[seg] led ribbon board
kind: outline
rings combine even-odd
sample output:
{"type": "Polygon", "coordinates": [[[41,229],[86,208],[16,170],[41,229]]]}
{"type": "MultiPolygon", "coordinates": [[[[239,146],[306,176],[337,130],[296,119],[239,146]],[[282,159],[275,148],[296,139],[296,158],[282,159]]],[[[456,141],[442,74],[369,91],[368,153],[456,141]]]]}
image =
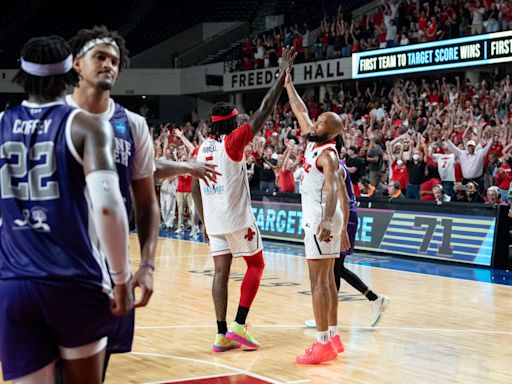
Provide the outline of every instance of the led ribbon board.
{"type": "Polygon", "coordinates": [[[455,39],[390,48],[352,54],[352,77],[355,79],[405,74],[409,73],[442,70],[472,66],[478,66],[512,61],[512,31],[506,31],[489,34],[485,34],[455,39]]]}
{"type": "MultiPolygon", "coordinates": [[[[416,257],[439,259],[487,266],[491,265],[496,225],[496,218],[491,216],[478,216],[470,214],[455,214],[443,212],[435,213],[385,209],[360,208],[358,212],[359,223],[356,235],[356,250],[363,250],[416,257]]],[[[302,217],[301,204],[267,199],[264,201],[252,201],[252,209],[263,238],[302,242],[304,235],[301,225],[302,217]]]]}

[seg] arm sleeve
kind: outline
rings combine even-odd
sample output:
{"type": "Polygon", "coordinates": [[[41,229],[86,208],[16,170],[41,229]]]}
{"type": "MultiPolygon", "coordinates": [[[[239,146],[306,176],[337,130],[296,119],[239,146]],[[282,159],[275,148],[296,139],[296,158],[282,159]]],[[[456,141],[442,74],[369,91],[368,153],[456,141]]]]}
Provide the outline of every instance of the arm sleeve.
{"type": "Polygon", "coordinates": [[[115,171],[105,170],[100,170],[89,173],[86,177],[87,189],[90,202],[94,225],[102,248],[106,254],[112,277],[114,283],[119,285],[126,283],[129,279],[131,274],[128,256],[128,220],[121,193],[119,187],[119,177],[115,171]]]}
{"type": "Polygon", "coordinates": [[[135,151],[131,173],[132,180],[139,180],[151,176],[156,170],[153,153],[153,147],[149,132],[149,128],[144,117],[127,110],[126,110],[135,146],[135,151]]]}
{"type": "Polygon", "coordinates": [[[239,163],[242,159],[245,146],[253,139],[253,135],[251,127],[249,123],[246,123],[236,129],[225,137],[224,141],[226,152],[231,160],[239,163]]]}

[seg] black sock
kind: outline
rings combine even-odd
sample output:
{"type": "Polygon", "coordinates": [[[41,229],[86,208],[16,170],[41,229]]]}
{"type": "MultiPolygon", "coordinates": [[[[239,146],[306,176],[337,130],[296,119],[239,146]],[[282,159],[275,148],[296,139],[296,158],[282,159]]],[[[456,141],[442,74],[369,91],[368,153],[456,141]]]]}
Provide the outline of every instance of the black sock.
{"type": "Polygon", "coordinates": [[[225,321],[217,321],[218,333],[221,334],[225,335],[227,332],[227,322],[225,321]]]}
{"type": "Polygon", "coordinates": [[[246,319],[249,311],[249,308],[239,306],[235,320],[238,324],[244,325],[246,323],[246,319]]]}
{"type": "Polygon", "coordinates": [[[374,301],[378,299],[378,297],[371,289],[366,296],[369,301],[374,301]]]}

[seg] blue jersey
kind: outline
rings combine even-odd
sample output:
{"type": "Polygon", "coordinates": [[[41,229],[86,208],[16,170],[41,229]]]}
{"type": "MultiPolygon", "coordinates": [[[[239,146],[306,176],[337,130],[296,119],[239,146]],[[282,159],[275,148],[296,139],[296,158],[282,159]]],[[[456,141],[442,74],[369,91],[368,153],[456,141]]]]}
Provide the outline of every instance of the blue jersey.
{"type": "Polygon", "coordinates": [[[116,103],[113,115],[109,120],[114,130],[115,140],[114,158],[116,165],[119,178],[121,194],[122,194],[127,212],[129,215],[131,208],[131,198],[130,189],[132,164],[135,152],[135,146],[131,128],[125,108],[116,103]]]}
{"type": "Polygon", "coordinates": [[[89,213],[84,172],[78,155],[71,141],[70,123],[79,110],[60,102],[41,105],[25,102],[6,111],[0,121],[0,210],[2,217],[0,228],[0,279],[41,279],[45,281],[72,281],[79,284],[101,287],[108,291],[110,286],[105,257],[98,251],[98,243],[89,213]]]}
{"type": "Polygon", "coordinates": [[[345,183],[350,203],[350,211],[355,212],[357,212],[357,203],[350,175],[350,173],[348,170],[344,161],[340,159],[339,162],[340,167],[344,169],[345,175],[345,183]]]}

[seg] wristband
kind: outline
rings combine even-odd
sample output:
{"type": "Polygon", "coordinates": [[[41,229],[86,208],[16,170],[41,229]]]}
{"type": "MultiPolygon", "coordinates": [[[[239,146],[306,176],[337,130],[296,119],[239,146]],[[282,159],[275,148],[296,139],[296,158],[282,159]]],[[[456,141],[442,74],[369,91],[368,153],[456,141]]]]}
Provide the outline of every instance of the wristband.
{"type": "Polygon", "coordinates": [[[139,267],[144,268],[148,268],[152,270],[153,272],[155,269],[155,267],[151,262],[147,261],[142,261],[139,266],[139,267]]]}

